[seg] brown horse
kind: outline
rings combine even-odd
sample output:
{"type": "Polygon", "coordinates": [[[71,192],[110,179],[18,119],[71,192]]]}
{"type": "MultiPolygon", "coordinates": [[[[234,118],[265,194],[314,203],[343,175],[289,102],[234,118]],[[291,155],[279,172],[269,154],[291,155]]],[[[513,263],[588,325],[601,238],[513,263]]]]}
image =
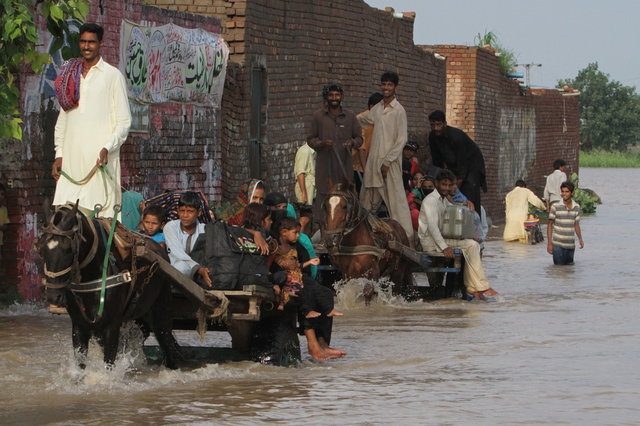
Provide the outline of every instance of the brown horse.
{"type": "MultiPolygon", "coordinates": [[[[406,233],[400,224],[393,220],[382,221],[360,206],[354,185],[343,179],[342,183],[334,185],[330,182],[330,190],[324,202],[323,207],[325,211],[325,239],[328,251],[339,267],[345,279],[364,278],[375,280],[388,275],[394,284],[393,293],[397,295],[407,294],[409,287],[405,285],[411,282],[405,279],[408,269],[408,261],[388,250],[388,242],[393,240],[408,246],[409,242],[406,233]]],[[[366,284],[364,290],[365,304],[369,306],[374,293],[372,284],[366,284]]]]}
{"type": "Polygon", "coordinates": [[[116,357],[121,326],[125,321],[141,319],[150,326],[163,352],[165,366],[176,369],[177,344],[172,333],[171,294],[170,284],[159,274],[154,274],[155,266],[135,257],[136,244],[146,244],[150,249],[166,258],[166,253],[154,240],[131,236],[131,252],[125,260],[115,246],[107,253],[107,238],[109,233],[97,219],[89,220],[76,206],[61,206],[52,215],[48,206],[44,207],[47,223],[43,228],[43,234],[34,245],[44,264],[46,298],[50,303],[67,308],[72,324],[72,343],[78,354],[80,367],[84,368],[83,358],[87,355],[89,339],[94,335],[103,348],[106,368],[112,368],[116,357]],[[103,284],[102,273],[105,262],[107,270],[103,303],[101,297],[103,284]]]}

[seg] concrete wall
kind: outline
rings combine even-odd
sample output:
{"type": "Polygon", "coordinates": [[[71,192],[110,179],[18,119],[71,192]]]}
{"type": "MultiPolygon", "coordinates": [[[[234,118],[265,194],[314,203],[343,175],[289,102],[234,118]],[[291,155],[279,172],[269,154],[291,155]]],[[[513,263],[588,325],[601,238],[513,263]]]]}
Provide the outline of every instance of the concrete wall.
{"type": "Polygon", "coordinates": [[[447,100],[446,111],[448,124],[463,130],[478,144],[484,155],[487,172],[488,193],[482,195],[482,202],[489,216],[495,221],[504,220],[504,195],[513,188],[516,179],[525,179],[532,191],[544,186],[546,176],[553,171],[552,162],[559,157],[566,160],[568,173],[578,172],[579,138],[579,106],[577,96],[552,89],[532,89],[520,87],[519,82],[505,77],[500,70],[495,52],[484,48],[452,45],[422,46],[425,50],[438,52],[447,58],[447,100]]]}

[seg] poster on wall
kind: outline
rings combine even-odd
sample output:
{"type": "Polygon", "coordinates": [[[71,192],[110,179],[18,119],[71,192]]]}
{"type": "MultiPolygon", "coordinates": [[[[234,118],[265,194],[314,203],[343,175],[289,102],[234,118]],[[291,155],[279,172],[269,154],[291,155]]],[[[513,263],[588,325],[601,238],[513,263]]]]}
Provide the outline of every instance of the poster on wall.
{"type": "Polygon", "coordinates": [[[221,36],[198,29],[187,29],[171,24],[154,27],[139,25],[124,19],[121,29],[120,69],[125,77],[129,96],[134,101],[146,104],[155,104],[165,102],[178,102],[220,108],[226,72],[229,50],[221,36]]]}

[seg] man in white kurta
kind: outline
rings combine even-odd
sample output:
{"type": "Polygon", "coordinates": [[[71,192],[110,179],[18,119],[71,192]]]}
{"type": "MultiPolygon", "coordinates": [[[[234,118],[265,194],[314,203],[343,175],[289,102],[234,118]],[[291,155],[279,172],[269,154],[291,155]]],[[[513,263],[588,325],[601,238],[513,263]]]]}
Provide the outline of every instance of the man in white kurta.
{"type": "Polygon", "coordinates": [[[364,114],[357,117],[363,128],[374,124],[372,140],[364,174],[364,187],[361,191],[360,200],[365,208],[370,209],[374,206],[379,206],[382,199],[387,207],[390,217],[398,222],[403,227],[411,244],[413,244],[413,230],[410,213],[402,180],[402,156],[404,147],[408,139],[407,134],[407,119],[405,110],[397,100],[395,94],[398,82],[397,74],[388,72],[381,76],[381,91],[384,97],[383,102],[379,103],[364,114]]]}
{"type": "Polygon", "coordinates": [[[131,118],[124,78],[118,69],[106,63],[98,54],[103,41],[93,32],[80,33],[80,47],[83,57],[83,72],[80,84],[80,96],[78,106],[66,112],[61,109],[55,128],[55,145],[56,159],[52,169],[52,173],[57,182],[53,205],[79,202],[79,206],[86,211],[92,211],[97,203],[103,206],[98,216],[107,217],[114,217],[114,205],[121,202],[120,178],[121,174],[119,154],[120,148],[127,138],[131,122],[131,118]],[[77,181],[84,179],[96,165],[106,164],[110,177],[98,171],[89,181],[81,185],[76,185],[64,176],[60,177],[59,172],[60,168],[70,177],[77,181]]]}
{"type": "Polygon", "coordinates": [[[529,203],[530,203],[542,210],[545,210],[545,205],[531,190],[527,189],[524,181],[518,180],[514,189],[507,194],[505,199],[506,205],[506,221],[503,236],[504,241],[513,241],[517,240],[523,243],[528,242],[528,235],[525,229],[524,222],[528,218],[529,203]]]}
{"type": "Polygon", "coordinates": [[[422,203],[419,218],[419,226],[418,233],[423,250],[429,252],[441,252],[447,257],[454,257],[453,248],[460,248],[465,259],[464,273],[464,282],[469,295],[484,300],[486,295],[493,296],[499,294],[489,286],[482,264],[480,253],[480,246],[476,241],[469,239],[456,240],[443,237],[441,233],[445,208],[451,204],[446,198],[456,178],[450,171],[444,170],[438,174],[436,181],[436,189],[428,195],[422,203]]]}

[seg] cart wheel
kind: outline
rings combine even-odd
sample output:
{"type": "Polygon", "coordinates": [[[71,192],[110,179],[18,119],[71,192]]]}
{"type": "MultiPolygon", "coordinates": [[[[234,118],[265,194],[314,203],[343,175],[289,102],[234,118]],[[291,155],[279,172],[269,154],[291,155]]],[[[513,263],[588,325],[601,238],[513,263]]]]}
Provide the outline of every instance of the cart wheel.
{"type": "Polygon", "coordinates": [[[278,319],[276,321],[260,325],[257,329],[253,340],[252,349],[252,359],[256,362],[264,364],[287,367],[297,364],[301,359],[300,344],[298,335],[290,322],[285,319],[278,319]]]}

